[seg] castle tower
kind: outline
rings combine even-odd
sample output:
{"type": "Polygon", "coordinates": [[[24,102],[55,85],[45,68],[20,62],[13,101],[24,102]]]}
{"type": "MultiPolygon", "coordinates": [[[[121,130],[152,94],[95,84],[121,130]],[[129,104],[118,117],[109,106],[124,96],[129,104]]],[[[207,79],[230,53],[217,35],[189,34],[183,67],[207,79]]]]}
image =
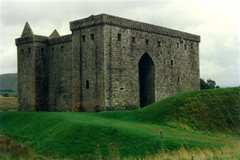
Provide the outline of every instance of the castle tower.
{"type": "Polygon", "coordinates": [[[22,33],[21,37],[15,40],[17,47],[18,69],[18,92],[19,110],[24,111],[36,111],[47,110],[47,98],[46,100],[47,94],[47,88],[48,88],[46,79],[47,79],[47,69],[46,47],[47,39],[46,37],[34,35],[34,34],[28,22],[26,22],[25,26],[22,33]]]}

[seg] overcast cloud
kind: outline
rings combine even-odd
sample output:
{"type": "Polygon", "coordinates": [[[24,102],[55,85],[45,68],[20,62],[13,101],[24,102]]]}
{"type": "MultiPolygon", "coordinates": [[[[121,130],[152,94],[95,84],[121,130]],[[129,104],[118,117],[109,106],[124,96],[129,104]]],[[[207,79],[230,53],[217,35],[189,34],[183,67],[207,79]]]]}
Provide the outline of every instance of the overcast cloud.
{"type": "Polygon", "coordinates": [[[55,28],[62,35],[71,33],[69,29],[69,22],[75,20],[102,13],[110,14],[126,18],[145,22],[196,34],[201,36],[200,51],[200,76],[205,79],[210,78],[214,80],[221,86],[240,86],[240,18],[239,5],[236,0],[216,1],[193,0],[189,1],[185,0],[159,1],[102,1],[97,1],[0,1],[0,74],[17,72],[17,59],[15,42],[15,38],[20,37],[23,28],[26,21],[28,21],[35,34],[49,36],[55,28]]]}

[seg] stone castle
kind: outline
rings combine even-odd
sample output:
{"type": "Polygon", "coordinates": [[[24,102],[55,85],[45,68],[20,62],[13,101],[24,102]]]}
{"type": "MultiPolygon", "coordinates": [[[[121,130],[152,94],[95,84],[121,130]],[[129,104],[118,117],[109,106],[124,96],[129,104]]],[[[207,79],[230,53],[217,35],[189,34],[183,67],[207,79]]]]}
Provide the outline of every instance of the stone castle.
{"type": "Polygon", "coordinates": [[[182,92],[199,89],[199,48],[200,36],[158,26],[104,14],[98,15],[70,22],[70,28],[72,33],[61,37],[55,29],[49,37],[34,34],[27,22],[24,28],[21,37],[16,39],[18,63],[18,98],[20,111],[97,111],[127,109],[134,109],[148,105],[171,95],[182,92]]]}

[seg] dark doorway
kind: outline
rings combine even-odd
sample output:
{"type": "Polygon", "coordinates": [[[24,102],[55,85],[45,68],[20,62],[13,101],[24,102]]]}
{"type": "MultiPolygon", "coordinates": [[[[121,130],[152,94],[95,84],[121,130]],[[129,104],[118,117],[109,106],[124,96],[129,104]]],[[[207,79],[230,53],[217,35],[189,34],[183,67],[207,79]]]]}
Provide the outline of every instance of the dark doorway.
{"type": "Polygon", "coordinates": [[[139,71],[139,78],[140,96],[140,106],[143,107],[147,105],[155,102],[155,70],[154,63],[152,59],[148,53],[145,53],[141,58],[138,63],[139,71]]]}

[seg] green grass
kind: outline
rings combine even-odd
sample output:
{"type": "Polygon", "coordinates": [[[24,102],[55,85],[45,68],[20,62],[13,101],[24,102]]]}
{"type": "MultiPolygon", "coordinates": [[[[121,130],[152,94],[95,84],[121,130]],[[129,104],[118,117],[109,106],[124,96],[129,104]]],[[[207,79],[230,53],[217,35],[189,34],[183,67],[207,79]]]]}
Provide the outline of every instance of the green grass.
{"type": "Polygon", "coordinates": [[[169,97],[161,101],[148,106],[136,111],[116,112],[112,113],[106,112],[101,113],[101,116],[108,118],[120,119],[125,120],[135,120],[149,123],[169,125],[177,127],[183,126],[182,127],[194,130],[202,130],[212,132],[216,132],[230,134],[236,134],[240,135],[240,88],[230,88],[216,89],[195,91],[186,93],[179,94],[175,96],[169,97]]]}
{"type": "Polygon", "coordinates": [[[181,148],[196,150],[200,148],[218,148],[226,146],[239,146],[240,142],[239,131],[240,128],[239,117],[240,110],[239,105],[239,88],[229,88],[227,89],[221,89],[191,92],[181,94],[167,98],[159,102],[139,110],[131,111],[106,112],[96,113],[48,112],[4,112],[0,113],[0,134],[10,137],[20,143],[22,143],[37,152],[37,154],[54,157],[64,157],[76,159],[80,157],[84,159],[100,153],[103,157],[111,155],[112,150],[116,150],[121,157],[144,157],[150,155],[158,154],[164,151],[175,151],[181,148]],[[159,135],[161,130],[163,136],[159,135]]]}

